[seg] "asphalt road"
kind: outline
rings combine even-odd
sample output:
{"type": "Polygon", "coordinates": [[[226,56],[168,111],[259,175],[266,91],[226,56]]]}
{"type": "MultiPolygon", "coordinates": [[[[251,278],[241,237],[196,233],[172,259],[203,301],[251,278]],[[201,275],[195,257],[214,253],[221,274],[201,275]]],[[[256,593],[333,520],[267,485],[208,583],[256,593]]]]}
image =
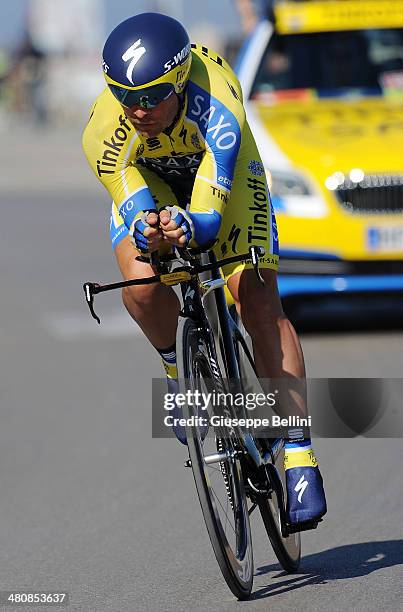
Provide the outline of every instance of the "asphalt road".
{"type": "MultiPolygon", "coordinates": [[[[151,439],[151,377],[160,375],[159,359],[123,311],[118,294],[101,297],[97,304],[104,323],[99,328],[86,312],[81,286],[84,280],[111,281],[119,278],[108,239],[109,202],[81,160],[77,134],[19,134],[8,149],[2,148],[0,269],[1,273],[0,364],[1,417],[0,444],[0,590],[68,590],[70,597],[69,609],[77,611],[215,610],[315,610],[395,611],[403,608],[402,441],[398,439],[317,440],[315,445],[326,482],[329,511],[326,520],[316,531],[303,535],[303,559],[298,574],[286,575],[276,562],[257,515],[252,516],[256,572],[253,600],[241,603],[234,600],[219,573],[200,512],[190,471],[183,468],[185,449],[175,441],[151,439]]],[[[302,336],[310,376],[402,377],[403,332],[387,331],[352,334],[313,334],[302,336]]]]}

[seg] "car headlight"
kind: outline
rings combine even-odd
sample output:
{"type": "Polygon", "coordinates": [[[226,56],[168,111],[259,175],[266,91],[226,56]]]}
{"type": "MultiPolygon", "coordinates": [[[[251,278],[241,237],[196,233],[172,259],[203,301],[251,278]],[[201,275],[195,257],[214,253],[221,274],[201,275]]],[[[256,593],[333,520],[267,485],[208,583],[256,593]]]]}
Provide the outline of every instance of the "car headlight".
{"type": "Polygon", "coordinates": [[[279,172],[273,172],[267,171],[270,189],[273,196],[277,196],[281,197],[310,195],[311,191],[303,178],[295,174],[279,172]]]}
{"type": "Polygon", "coordinates": [[[321,196],[315,193],[311,187],[303,177],[296,173],[277,171],[271,171],[266,168],[266,174],[274,208],[276,212],[284,213],[290,216],[311,218],[309,217],[318,218],[323,217],[327,214],[327,210],[325,202],[321,196]]]}

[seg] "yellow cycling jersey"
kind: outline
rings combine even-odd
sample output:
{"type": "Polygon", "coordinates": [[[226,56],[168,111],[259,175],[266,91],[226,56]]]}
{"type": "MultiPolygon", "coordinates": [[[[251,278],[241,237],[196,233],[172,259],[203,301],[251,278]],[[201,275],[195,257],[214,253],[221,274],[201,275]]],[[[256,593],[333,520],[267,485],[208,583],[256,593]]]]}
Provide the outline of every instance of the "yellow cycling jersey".
{"type": "MultiPolygon", "coordinates": [[[[100,94],[91,110],[90,118],[83,135],[83,148],[93,171],[109,192],[127,228],[140,210],[153,209],[156,205],[142,171],[144,167],[153,171],[181,194],[189,193],[189,211],[194,221],[196,242],[202,244],[215,237],[219,229],[223,211],[229,199],[237,160],[243,156],[250,159],[250,139],[242,137],[247,130],[241,89],[237,78],[227,62],[215,53],[203,46],[192,45],[192,66],[180,116],[173,127],[152,138],[147,138],[139,133],[125,115],[122,107],[107,88],[100,94]]],[[[159,207],[169,203],[159,202],[159,207]]]]}

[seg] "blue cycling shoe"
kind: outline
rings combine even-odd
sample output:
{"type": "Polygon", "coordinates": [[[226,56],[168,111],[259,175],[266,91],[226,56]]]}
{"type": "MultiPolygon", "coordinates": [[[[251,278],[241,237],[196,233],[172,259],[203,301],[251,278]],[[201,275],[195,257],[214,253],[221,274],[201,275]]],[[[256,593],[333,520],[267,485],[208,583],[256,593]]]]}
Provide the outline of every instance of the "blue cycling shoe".
{"type": "Polygon", "coordinates": [[[301,525],[304,523],[314,523],[320,520],[327,512],[327,507],[323,484],[323,480],[320,472],[318,466],[305,466],[299,467],[289,467],[285,473],[286,477],[287,499],[286,513],[288,522],[292,525],[301,525]]]}
{"type": "Polygon", "coordinates": [[[327,507],[322,478],[316,457],[311,445],[310,439],[296,441],[288,440],[285,445],[284,460],[287,494],[287,503],[286,510],[287,522],[299,530],[308,529],[316,527],[317,523],[327,511],[327,507]]]}

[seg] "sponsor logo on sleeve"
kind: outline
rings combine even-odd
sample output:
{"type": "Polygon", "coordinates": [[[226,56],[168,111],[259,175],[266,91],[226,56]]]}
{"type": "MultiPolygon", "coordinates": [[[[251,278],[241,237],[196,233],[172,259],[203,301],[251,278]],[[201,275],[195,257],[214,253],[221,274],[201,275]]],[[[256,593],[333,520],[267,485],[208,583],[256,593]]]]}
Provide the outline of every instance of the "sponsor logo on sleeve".
{"type": "Polygon", "coordinates": [[[219,184],[227,188],[227,189],[231,189],[233,181],[228,178],[229,177],[223,176],[222,175],[217,178],[219,184]]]}
{"type": "Polygon", "coordinates": [[[225,193],[218,188],[212,185],[210,187],[212,191],[213,196],[217,197],[219,199],[226,204],[228,203],[228,195],[229,194],[225,193]]]}
{"type": "Polygon", "coordinates": [[[109,139],[103,141],[105,148],[103,152],[102,158],[97,160],[97,172],[99,177],[101,177],[105,174],[113,174],[115,171],[119,156],[124,144],[128,137],[129,132],[131,132],[132,128],[125,115],[119,115],[119,127],[117,127],[109,139]]]}
{"type": "Polygon", "coordinates": [[[220,150],[227,150],[231,149],[238,143],[240,134],[235,118],[223,105],[218,102],[211,104],[211,96],[207,101],[207,96],[200,94],[196,94],[193,99],[190,114],[197,118],[198,123],[210,144],[212,144],[220,150]]]}

